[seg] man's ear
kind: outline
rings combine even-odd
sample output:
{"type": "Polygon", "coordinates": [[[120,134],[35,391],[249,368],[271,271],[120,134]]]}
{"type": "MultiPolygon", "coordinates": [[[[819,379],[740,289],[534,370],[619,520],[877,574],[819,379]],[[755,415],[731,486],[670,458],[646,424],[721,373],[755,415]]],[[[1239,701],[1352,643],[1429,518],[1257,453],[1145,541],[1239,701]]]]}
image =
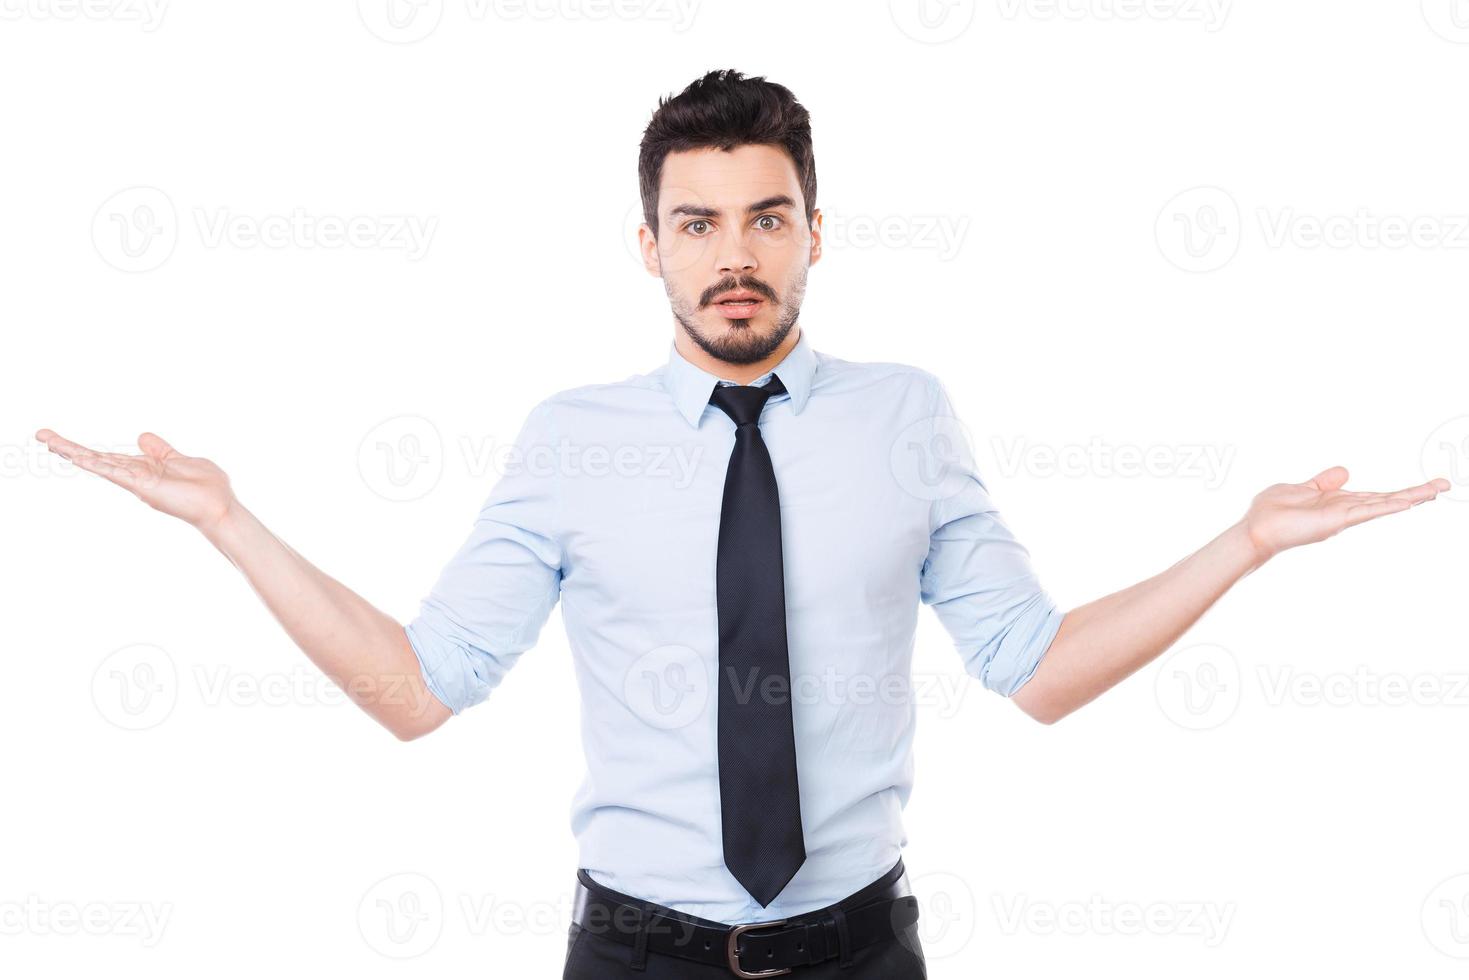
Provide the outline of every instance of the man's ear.
{"type": "Polygon", "coordinates": [[[811,249],[809,263],[813,265],[820,259],[822,248],[822,213],[818,207],[813,212],[811,223],[811,249]]]}
{"type": "Polygon", "coordinates": [[[645,221],[638,227],[639,251],[646,271],[652,276],[662,279],[661,261],[658,251],[657,241],[652,230],[645,221]]]}

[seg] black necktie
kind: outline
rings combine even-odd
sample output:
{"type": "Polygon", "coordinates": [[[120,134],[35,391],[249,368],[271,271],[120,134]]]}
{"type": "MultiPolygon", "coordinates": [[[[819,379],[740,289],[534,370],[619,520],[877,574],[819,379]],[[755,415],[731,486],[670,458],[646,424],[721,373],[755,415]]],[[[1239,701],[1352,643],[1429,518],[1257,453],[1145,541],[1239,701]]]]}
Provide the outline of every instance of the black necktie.
{"type": "Polygon", "coordinates": [[[762,907],[767,906],[792,878],[805,858],[799,803],[786,624],[779,496],[770,455],[759,431],[759,417],[768,398],[786,390],[776,376],[766,386],[715,386],[710,401],[735,421],[735,441],[727,469],[719,528],[716,578],[719,637],[718,757],[724,857],[727,868],[762,907]]]}

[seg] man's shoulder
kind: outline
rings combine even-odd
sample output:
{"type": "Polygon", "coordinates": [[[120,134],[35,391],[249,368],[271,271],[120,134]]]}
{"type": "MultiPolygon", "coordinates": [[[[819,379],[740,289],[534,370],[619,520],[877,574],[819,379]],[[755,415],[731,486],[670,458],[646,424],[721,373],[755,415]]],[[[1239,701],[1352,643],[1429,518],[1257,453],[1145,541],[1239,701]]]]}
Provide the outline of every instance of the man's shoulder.
{"type": "Polygon", "coordinates": [[[533,413],[553,410],[600,409],[609,405],[632,404],[663,391],[660,369],[627,375],[619,380],[587,383],[554,391],[543,398],[532,409],[533,413]]]}
{"type": "Polygon", "coordinates": [[[921,367],[909,363],[892,361],[865,361],[845,359],[818,350],[814,352],[816,360],[815,384],[841,388],[864,387],[877,384],[888,385],[902,385],[922,392],[927,395],[935,395],[942,390],[942,382],[935,374],[921,367]]]}

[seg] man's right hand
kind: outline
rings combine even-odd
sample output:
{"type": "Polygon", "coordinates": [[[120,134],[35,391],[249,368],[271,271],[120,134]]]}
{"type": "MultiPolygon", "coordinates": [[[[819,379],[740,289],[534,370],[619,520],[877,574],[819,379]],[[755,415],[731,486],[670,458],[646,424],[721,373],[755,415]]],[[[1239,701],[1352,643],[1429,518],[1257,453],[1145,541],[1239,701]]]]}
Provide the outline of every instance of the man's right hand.
{"type": "Polygon", "coordinates": [[[234,497],[227,475],[210,460],[182,455],[156,434],[145,432],[137,439],[143,455],[96,452],[42,428],[35,437],[60,456],[127,489],[151,507],[192,524],[241,571],[275,617],[305,654],[361,707],[401,739],[414,739],[439,727],[452,713],[428,688],[404,626],[313,565],[274,535],[234,497]]]}
{"type": "Polygon", "coordinates": [[[145,432],[137,438],[142,455],[94,451],[65,438],[46,427],[34,434],[50,450],[86,470],[97,474],[130,491],[154,509],[181,519],[206,532],[228,513],[234,500],[228,476],[210,460],[181,454],[155,433],[145,432]]]}

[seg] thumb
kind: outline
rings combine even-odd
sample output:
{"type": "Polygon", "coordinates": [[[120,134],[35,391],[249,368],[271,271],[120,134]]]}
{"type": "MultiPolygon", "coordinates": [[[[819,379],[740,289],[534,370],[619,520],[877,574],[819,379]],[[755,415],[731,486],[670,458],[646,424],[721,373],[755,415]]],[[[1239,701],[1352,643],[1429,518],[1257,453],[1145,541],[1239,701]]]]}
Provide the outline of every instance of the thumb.
{"type": "Polygon", "coordinates": [[[1339,489],[1348,479],[1349,473],[1345,467],[1338,465],[1322,471],[1307,482],[1322,491],[1339,489]]]}
{"type": "Polygon", "coordinates": [[[174,455],[179,455],[171,445],[159,436],[151,432],[143,432],[138,439],[138,445],[148,456],[162,460],[174,455]]]}

